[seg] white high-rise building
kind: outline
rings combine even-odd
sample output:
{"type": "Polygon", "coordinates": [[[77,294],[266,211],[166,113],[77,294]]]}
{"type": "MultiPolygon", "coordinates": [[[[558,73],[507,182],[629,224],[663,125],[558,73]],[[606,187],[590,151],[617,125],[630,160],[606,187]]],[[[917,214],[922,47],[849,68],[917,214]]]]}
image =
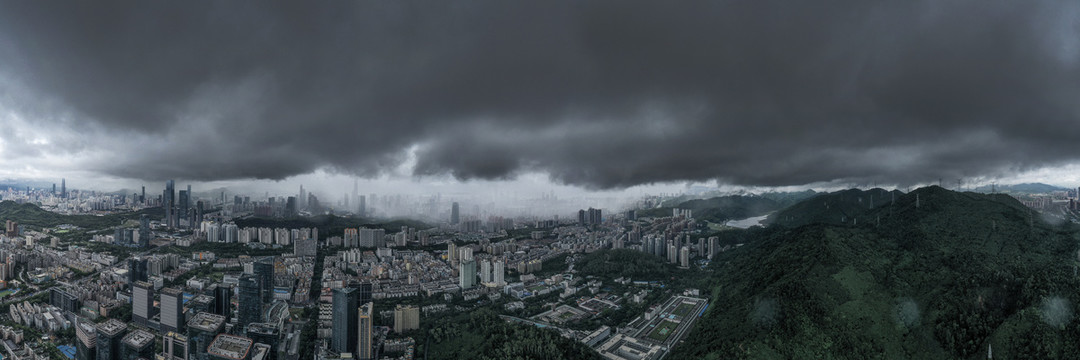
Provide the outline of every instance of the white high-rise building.
{"type": "Polygon", "coordinates": [[[468,247],[464,247],[459,249],[460,252],[459,261],[464,261],[473,260],[473,249],[468,247]]]}
{"type": "Polygon", "coordinates": [[[206,237],[208,242],[221,242],[220,236],[221,232],[220,229],[220,225],[215,223],[205,224],[206,232],[206,237]]]}
{"type": "Polygon", "coordinates": [[[224,238],[224,242],[229,243],[235,243],[239,241],[239,229],[237,225],[233,224],[226,224],[223,226],[224,238]]]}
{"type": "Polygon", "coordinates": [[[258,228],[258,242],[269,245],[273,243],[273,230],[270,228],[258,228]]]}
{"type": "Polygon", "coordinates": [[[480,275],[481,279],[481,283],[486,284],[492,284],[493,282],[492,264],[491,261],[485,259],[480,261],[481,268],[480,275]]]}
{"type": "Polygon", "coordinates": [[[502,286],[506,285],[505,280],[505,261],[503,258],[499,258],[494,261],[493,277],[493,281],[496,286],[502,286]]]}

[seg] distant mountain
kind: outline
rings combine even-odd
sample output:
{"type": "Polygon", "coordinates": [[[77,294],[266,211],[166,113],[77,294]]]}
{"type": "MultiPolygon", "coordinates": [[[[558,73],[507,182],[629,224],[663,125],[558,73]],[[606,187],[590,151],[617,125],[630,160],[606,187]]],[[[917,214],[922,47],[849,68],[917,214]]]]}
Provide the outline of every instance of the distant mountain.
{"type": "Polygon", "coordinates": [[[712,266],[717,286],[708,311],[687,339],[673,350],[669,358],[709,359],[985,359],[990,345],[995,359],[1025,359],[1080,358],[1080,323],[1075,316],[1080,299],[1080,279],[1076,275],[1080,232],[1070,224],[1046,224],[1011,196],[953,192],[935,186],[897,195],[894,203],[890,192],[850,190],[810,199],[779,212],[796,220],[759,231],[743,247],[715,256],[712,266]],[[858,221],[836,223],[837,207],[858,221]],[[868,206],[868,195],[890,199],[868,206]]]}
{"type": "Polygon", "coordinates": [[[1005,185],[994,185],[996,186],[986,185],[977,187],[972,191],[984,193],[997,192],[1024,194],[1039,194],[1057,191],[1069,190],[1069,189],[1057,186],[1050,185],[1042,183],[1021,183],[1023,184],[1005,185]]]}
{"type": "Polygon", "coordinates": [[[672,216],[672,208],[687,209],[692,210],[693,218],[716,223],[723,223],[729,220],[735,220],[764,215],[816,194],[812,191],[784,193],[768,193],[761,195],[732,195],[703,199],[688,200],[673,207],[665,207],[643,210],[639,210],[638,215],[655,217],[672,216]]]}

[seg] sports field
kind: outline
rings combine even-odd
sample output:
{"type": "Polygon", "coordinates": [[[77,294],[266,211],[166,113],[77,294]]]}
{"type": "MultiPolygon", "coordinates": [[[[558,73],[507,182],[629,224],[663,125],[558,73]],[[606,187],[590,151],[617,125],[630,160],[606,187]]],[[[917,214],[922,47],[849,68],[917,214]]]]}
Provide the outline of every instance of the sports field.
{"type": "Polygon", "coordinates": [[[655,327],[653,331],[649,333],[648,337],[652,339],[657,341],[664,342],[672,333],[678,327],[678,323],[672,322],[668,320],[663,320],[655,327]]]}

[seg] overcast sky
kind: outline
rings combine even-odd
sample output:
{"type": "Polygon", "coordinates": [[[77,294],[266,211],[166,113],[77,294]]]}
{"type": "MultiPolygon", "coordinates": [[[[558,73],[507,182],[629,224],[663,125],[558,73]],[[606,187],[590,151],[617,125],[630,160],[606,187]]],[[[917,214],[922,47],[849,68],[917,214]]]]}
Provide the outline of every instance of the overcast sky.
{"type": "Polygon", "coordinates": [[[473,189],[497,186],[601,191],[670,190],[697,183],[755,187],[877,183],[901,186],[944,181],[1038,181],[1074,186],[1080,157],[1080,1],[856,1],[559,1],[421,2],[393,1],[263,2],[226,1],[6,2],[0,10],[0,177],[55,179],[63,176],[86,187],[123,186],[174,179],[208,185],[256,183],[286,186],[316,178],[351,184],[350,176],[364,177],[366,186],[473,189]]]}

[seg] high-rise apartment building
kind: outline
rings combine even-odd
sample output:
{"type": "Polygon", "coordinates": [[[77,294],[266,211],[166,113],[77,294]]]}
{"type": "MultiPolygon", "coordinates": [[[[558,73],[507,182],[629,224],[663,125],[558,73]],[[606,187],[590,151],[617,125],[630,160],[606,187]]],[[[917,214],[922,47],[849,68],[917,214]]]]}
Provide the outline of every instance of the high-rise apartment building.
{"type": "Polygon", "coordinates": [[[394,314],[395,321],[394,324],[394,332],[401,333],[410,330],[419,329],[419,319],[420,315],[419,310],[416,306],[402,305],[398,304],[395,309],[394,314]]]}
{"type": "Polygon", "coordinates": [[[358,321],[358,333],[357,350],[353,357],[359,360],[374,360],[374,345],[373,340],[374,332],[373,320],[374,322],[373,309],[373,303],[368,302],[359,308],[358,321]]]}

